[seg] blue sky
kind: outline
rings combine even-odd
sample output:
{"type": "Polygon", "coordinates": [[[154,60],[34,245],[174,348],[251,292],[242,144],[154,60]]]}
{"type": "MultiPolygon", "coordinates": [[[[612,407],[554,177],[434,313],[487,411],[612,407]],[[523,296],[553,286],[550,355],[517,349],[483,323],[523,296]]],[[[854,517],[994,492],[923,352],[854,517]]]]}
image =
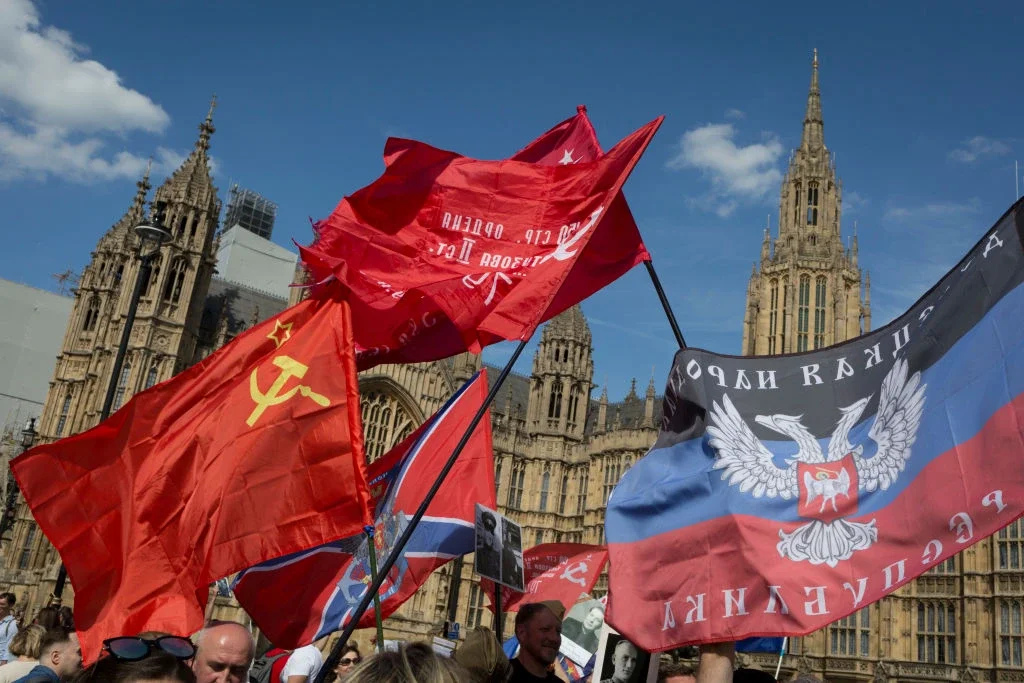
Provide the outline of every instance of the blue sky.
{"type": "MultiPolygon", "coordinates": [[[[480,158],[504,158],[585,103],[605,147],[661,113],[667,120],[625,190],[689,344],[729,353],[739,352],[746,284],[768,216],[776,227],[779,181],[790,149],[798,144],[814,46],[820,53],[825,136],[844,184],[843,236],[858,224],[862,265],[871,271],[875,326],[895,317],[934,283],[1014,200],[1014,158],[1024,161],[1021,132],[1024,9],[1019,3],[866,3],[862,6],[750,3],[500,3],[103,2],[4,0],[0,13],[0,277],[54,290],[53,273],[82,267],[99,237],[126,210],[147,157],[155,155],[157,183],[190,148],[213,92],[219,97],[212,148],[223,199],[229,180],[263,193],[280,205],[274,241],[309,240],[307,216],[324,217],[343,195],[371,182],[382,170],[380,156],[387,135],[407,136],[480,158]],[[707,147],[684,152],[680,142],[687,133],[703,132],[707,147]]],[[[595,384],[608,383],[612,400],[623,397],[635,375],[642,391],[653,371],[660,391],[675,345],[643,267],[583,303],[595,338],[595,384]]],[[[506,344],[488,351],[487,360],[501,363],[512,351],[506,344]]],[[[529,353],[516,369],[529,373],[529,353]]]]}

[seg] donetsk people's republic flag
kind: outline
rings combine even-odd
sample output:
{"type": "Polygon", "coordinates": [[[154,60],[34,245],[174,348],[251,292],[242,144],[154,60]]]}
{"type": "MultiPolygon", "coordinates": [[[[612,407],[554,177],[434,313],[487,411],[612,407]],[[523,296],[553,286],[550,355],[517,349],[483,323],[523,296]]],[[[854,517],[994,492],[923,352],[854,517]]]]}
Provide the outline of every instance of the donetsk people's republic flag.
{"type": "Polygon", "coordinates": [[[1018,518],[1024,509],[1024,202],[1018,202],[933,289],[896,321],[863,337],[819,351],[785,356],[729,357],[691,348],[677,353],[666,389],[662,430],[653,449],[624,476],[608,501],[606,525],[610,556],[609,622],[643,649],[660,650],[695,643],[808,633],[860,609],[1018,518]]]}

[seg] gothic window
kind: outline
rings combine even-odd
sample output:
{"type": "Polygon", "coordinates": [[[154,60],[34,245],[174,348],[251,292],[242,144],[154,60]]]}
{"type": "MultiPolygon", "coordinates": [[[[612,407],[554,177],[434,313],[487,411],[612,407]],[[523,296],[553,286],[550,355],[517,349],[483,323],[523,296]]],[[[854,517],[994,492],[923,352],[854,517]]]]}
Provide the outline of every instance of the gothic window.
{"type": "Polygon", "coordinates": [[[807,200],[807,225],[818,225],[818,206],[819,190],[817,182],[811,182],[808,187],[807,200]]]}
{"type": "Polygon", "coordinates": [[[788,306],[789,300],[788,294],[789,292],[789,281],[788,276],[783,278],[782,283],[782,307],[781,324],[780,345],[779,352],[783,353],[787,352],[787,342],[786,338],[787,332],[787,326],[790,322],[788,306]]]}
{"type": "Polygon", "coordinates": [[[565,512],[569,482],[569,474],[563,474],[559,502],[559,506],[558,510],[559,514],[564,514],[565,512]]]}
{"type": "Polygon", "coordinates": [[[497,462],[496,461],[495,478],[495,490],[496,494],[500,490],[500,486],[502,470],[502,462],[501,457],[496,455],[495,457],[497,462]]]}
{"type": "Polygon", "coordinates": [[[778,319],[778,286],[779,284],[777,279],[771,279],[770,284],[769,324],[768,354],[776,354],[776,339],[778,319]]]}
{"type": "Polygon", "coordinates": [[[507,507],[517,509],[521,509],[525,476],[525,466],[521,463],[515,463],[512,468],[510,483],[507,500],[507,507]]]}
{"type": "Polygon", "coordinates": [[[917,613],[917,660],[922,662],[937,663],[956,663],[956,616],[954,604],[940,601],[918,602],[917,613]]]}
{"type": "Polygon", "coordinates": [[[548,419],[558,419],[561,415],[562,393],[562,386],[560,381],[556,380],[552,388],[549,403],[548,419]]]}
{"type": "Polygon", "coordinates": [[[604,504],[606,505],[613,489],[619,480],[622,473],[621,464],[618,458],[610,458],[605,461],[604,484],[604,504]]]}
{"type": "Polygon", "coordinates": [[[177,237],[184,234],[187,220],[187,216],[183,215],[179,219],[177,223],[177,227],[174,232],[174,236],[177,237]]]}
{"type": "Polygon", "coordinates": [[[114,279],[114,284],[115,286],[119,285],[123,277],[124,267],[123,263],[117,267],[114,279]]]}
{"type": "Polygon", "coordinates": [[[188,230],[189,234],[189,241],[191,242],[195,237],[198,225],[198,221],[197,217],[192,216],[189,222],[189,226],[188,230]]]}
{"type": "Polygon", "coordinates": [[[131,363],[125,363],[122,369],[117,386],[112,407],[115,411],[120,408],[124,400],[129,378],[131,373],[131,363]]]}
{"type": "Polygon", "coordinates": [[[953,556],[935,565],[929,569],[927,573],[934,574],[942,574],[946,575],[951,574],[955,574],[957,570],[956,565],[956,556],[953,556]]]}
{"type": "Polygon", "coordinates": [[[550,482],[551,476],[550,471],[545,471],[542,476],[540,493],[539,510],[542,512],[546,512],[550,487],[550,482]]]}
{"type": "Polygon", "coordinates": [[[535,533],[534,546],[539,545],[543,543],[543,530],[538,529],[535,533]]]}
{"type": "Polygon", "coordinates": [[[808,330],[809,314],[810,292],[810,277],[807,275],[801,275],[799,281],[798,329],[797,332],[797,351],[804,351],[808,350],[808,330]]]}
{"type": "Polygon", "coordinates": [[[868,657],[869,653],[870,633],[870,608],[864,608],[858,612],[837,621],[829,627],[830,631],[830,654],[858,657],[868,657]]]}
{"type": "Polygon", "coordinates": [[[562,358],[563,362],[567,362],[568,360],[568,348],[564,348],[562,354],[562,358]]]}
{"type": "Polygon", "coordinates": [[[815,309],[814,338],[814,348],[816,349],[825,347],[825,330],[826,308],[827,280],[825,276],[818,276],[816,280],[815,309]]]}
{"type": "Polygon", "coordinates": [[[586,502],[586,498],[589,485],[589,471],[585,470],[582,475],[579,493],[577,499],[577,507],[576,514],[581,516],[584,512],[586,502]]]}
{"type": "Polygon", "coordinates": [[[557,362],[559,358],[559,350],[557,346],[553,346],[553,361],[557,362]]]}
{"type": "Polygon", "coordinates": [[[157,381],[158,371],[157,363],[153,363],[148,372],[147,375],[144,388],[148,389],[155,385],[157,381]]]}
{"type": "Polygon", "coordinates": [[[33,524],[29,524],[26,534],[25,540],[22,547],[22,551],[19,557],[18,568],[23,570],[29,568],[29,564],[31,557],[37,525],[33,524]]]}
{"type": "Polygon", "coordinates": [[[794,188],[794,213],[798,215],[800,208],[801,190],[801,186],[799,182],[796,182],[794,188]]]}
{"type": "Polygon", "coordinates": [[[83,328],[83,332],[90,332],[95,331],[99,315],[99,300],[95,297],[91,297],[84,321],[83,328]]]}
{"type": "Polygon", "coordinates": [[[148,281],[142,290],[145,297],[147,298],[151,298],[155,295],[158,285],[160,270],[160,263],[158,261],[151,266],[148,281]]]}
{"type": "Polygon", "coordinates": [[[574,424],[576,422],[577,416],[580,392],[578,385],[573,385],[570,390],[570,394],[568,410],[568,420],[570,424],[574,424]]]}
{"type": "Polygon", "coordinates": [[[1000,663],[1007,666],[1024,667],[1024,628],[1022,628],[1022,602],[1018,600],[1002,600],[1000,604],[1000,623],[999,636],[1001,655],[1000,653],[1000,663]]]}
{"type": "Polygon", "coordinates": [[[472,583],[470,589],[469,603],[467,617],[467,630],[480,627],[484,610],[483,602],[484,592],[480,587],[478,583],[472,583]]]}
{"type": "Polygon", "coordinates": [[[72,395],[70,390],[66,395],[63,401],[55,432],[56,436],[62,436],[66,425],[72,400],[72,395]]]}
{"type": "Polygon", "coordinates": [[[370,390],[362,393],[361,411],[364,428],[365,451],[368,462],[372,462],[382,456],[413,431],[414,427],[412,419],[401,405],[397,398],[390,394],[379,390],[370,390]]]}
{"type": "Polygon", "coordinates": [[[998,557],[998,569],[1020,569],[1024,568],[1022,561],[1024,557],[1024,522],[1018,520],[1000,530],[997,534],[998,557]]]}
{"type": "Polygon", "coordinates": [[[186,268],[186,262],[184,258],[178,257],[171,266],[164,289],[163,300],[173,304],[179,303],[183,288],[186,268]]]}

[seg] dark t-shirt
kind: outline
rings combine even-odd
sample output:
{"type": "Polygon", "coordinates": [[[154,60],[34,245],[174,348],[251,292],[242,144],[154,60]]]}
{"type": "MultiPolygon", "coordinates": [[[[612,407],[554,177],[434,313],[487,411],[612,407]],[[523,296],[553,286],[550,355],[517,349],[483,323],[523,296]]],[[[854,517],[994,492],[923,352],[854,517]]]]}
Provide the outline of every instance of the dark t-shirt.
{"type": "Polygon", "coordinates": [[[513,673],[508,683],[550,683],[554,682],[563,683],[552,671],[548,671],[546,677],[538,677],[526,670],[517,658],[511,660],[511,664],[513,669],[513,673]]]}

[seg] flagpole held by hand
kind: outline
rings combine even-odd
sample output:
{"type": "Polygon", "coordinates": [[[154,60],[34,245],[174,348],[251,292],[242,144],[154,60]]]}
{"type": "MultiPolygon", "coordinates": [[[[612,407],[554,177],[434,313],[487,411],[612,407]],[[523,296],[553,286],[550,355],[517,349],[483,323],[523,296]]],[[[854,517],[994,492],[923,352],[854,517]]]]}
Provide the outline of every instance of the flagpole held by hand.
{"type": "MultiPolygon", "coordinates": [[[[391,551],[383,563],[377,575],[363,594],[359,604],[350,615],[339,640],[335,644],[316,679],[315,683],[325,683],[328,672],[333,672],[344,648],[370,603],[377,595],[385,578],[394,566],[447,476],[490,406],[529,341],[529,337],[520,342],[499,375],[436,479],[391,551]]],[[[380,643],[382,638],[378,637],[380,643]]]]}
{"type": "MultiPolygon", "coordinates": [[[[371,574],[371,581],[377,581],[377,561],[374,534],[375,529],[371,524],[365,527],[368,543],[368,552],[371,574]]],[[[381,654],[384,650],[384,639],[381,613],[380,594],[376,592],[373,595],[377,636],[377,652],[381,654]]]]}

